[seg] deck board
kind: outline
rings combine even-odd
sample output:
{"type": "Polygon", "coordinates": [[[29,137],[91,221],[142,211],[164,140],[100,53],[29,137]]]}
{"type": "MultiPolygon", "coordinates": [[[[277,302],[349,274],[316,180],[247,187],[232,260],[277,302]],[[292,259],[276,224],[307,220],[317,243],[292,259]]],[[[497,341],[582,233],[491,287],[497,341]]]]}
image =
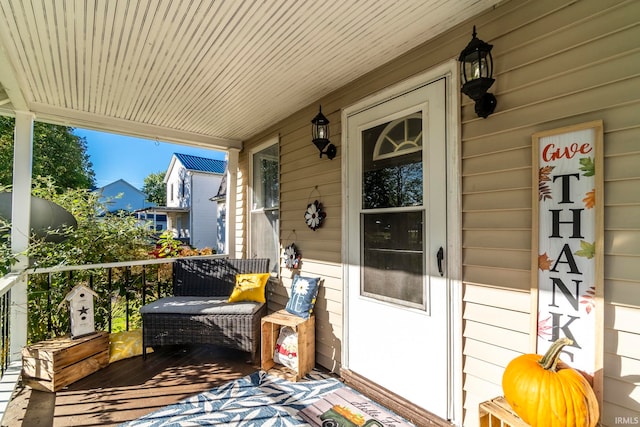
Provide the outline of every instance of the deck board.
{"type": "Polygon", "coordinates": [[[212,346],[195,346],[191,347],[167,347],[148,354],[146,361],[139,357],[119,361],[54,393],[34,390],[28,387],[19,387],[10,403],[2,423],[3,426],[55,427],[68,426],[110,426],[135,419],[169,404],[249,374],[260,368],[252,364],[248,353],[212,346]]]}

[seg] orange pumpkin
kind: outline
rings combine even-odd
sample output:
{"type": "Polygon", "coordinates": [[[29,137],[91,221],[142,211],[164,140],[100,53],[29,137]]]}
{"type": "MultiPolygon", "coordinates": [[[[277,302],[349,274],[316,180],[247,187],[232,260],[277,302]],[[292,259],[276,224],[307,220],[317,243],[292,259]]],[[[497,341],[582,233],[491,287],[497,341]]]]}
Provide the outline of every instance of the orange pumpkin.
{"type": "Polygon", "coordinates": [[[596,426],[599,418],[599,412],[597,399],[592,388],[588,382],[577,370],[573,369],[559,359],[559,354],[564,346],[572,344],[572,340],[565,338],[559,338],[549,349],[544,356],[533,354],[526,354],[516,357],[507,365],[502,378],[504,397],[521,419],[533,427],[591,427],[596,426]]]}

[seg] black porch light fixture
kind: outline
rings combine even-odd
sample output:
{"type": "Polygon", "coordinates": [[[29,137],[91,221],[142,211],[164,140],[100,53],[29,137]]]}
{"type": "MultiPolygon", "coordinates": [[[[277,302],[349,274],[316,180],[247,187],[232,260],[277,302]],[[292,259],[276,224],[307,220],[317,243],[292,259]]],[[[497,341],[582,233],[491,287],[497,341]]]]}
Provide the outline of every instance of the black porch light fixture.
{"type": "Polygon", "coordinates": [[[462,92],[475,101],[475,111],[478,116],[486,118],[493,113],[497,104],[496,97],[492,94],[487,92],[494,82],[493,76],[493,61],[491,53],[493,45],[487,43],[477,38],[476,33],[476,28],[474,25],[472,39],[460,54],[459,59],[461,66],[462,92]]]}
{"type": "Polygon", "coordinates": [[[329,159],[333,159],[336,156],[337,150],[334,144],[330,144],[329,135],[330,137],[329,128],[329,120],[322,114],[321,105],[318,113],[311,122],[312,124],[312,140],[314,144],[320,152],[320,159],[324,153],[329,159]]]}

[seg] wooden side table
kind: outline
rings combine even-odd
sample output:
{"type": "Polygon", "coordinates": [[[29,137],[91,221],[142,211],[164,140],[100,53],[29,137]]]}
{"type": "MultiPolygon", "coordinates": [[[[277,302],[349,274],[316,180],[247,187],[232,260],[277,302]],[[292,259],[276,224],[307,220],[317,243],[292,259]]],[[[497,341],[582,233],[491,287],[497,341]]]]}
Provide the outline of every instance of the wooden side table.
{"type": "Polygon", "coordinates": [[[285,310],[281,310],[262,318],[261,323],[261,369],[275,375],[295,382],[299,380],[303,377],[315,367],[315,317],[311,316],[308,320],[291,314],[285,310]],[[297,360],[297,369],[294,370],[276,363],[273,359],[276,345],[280,330],[284,326],[290,326],[297,334],[298,347],[297,360]]]}
{"type": "Polygon", "coordinates": [[[529,425],[520,419],[515,413],[505,399],[501,396],[479,404],[479,427],[528,427],[529,425]]]}
{"type": "Polygon", "coordinates": [[[74,340],[67,336],[39,342],[22,349],[23,366],[22,377],[25,384],[37,390],[54,392],[109,365],[109,332],[97,332],[74,340]]]}

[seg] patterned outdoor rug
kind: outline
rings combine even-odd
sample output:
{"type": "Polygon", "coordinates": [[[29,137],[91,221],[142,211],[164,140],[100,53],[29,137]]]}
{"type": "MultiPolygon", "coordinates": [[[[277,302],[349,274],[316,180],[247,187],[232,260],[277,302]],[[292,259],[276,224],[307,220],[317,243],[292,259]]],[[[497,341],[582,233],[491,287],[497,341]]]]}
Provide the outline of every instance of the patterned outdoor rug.
{"type": "MultiPolygon", "coordinates": [[[[331,397],[334,391],[344,390],[375,405],[377,411],[386,411],[334,378],[314,370],[300,382],[294,383],[259,371],[206,392],[191,397],[130,422],[122,424],[121,427],[198,426],[227,426],[268,427],[322,426],[323,421],[316,414],[327,405],[332,406],[335,399],[331,397]],[[306,419],[300,414],[306,407],[308,413],[306,419]],[[325,405],[322,400],[328,397],[331,401],[325,405]]],[[[397,419],[405,424],[365,424],[369,426],[412,426],[399,417],[387,412],[386,414],[377,412],[377,419],[397,419]]],[[[334,423],[329,426],[357,426],[358,424],[340,424],[334,423]]],[[[365,412],[365,417],[370,418],[365,412]]]]}

